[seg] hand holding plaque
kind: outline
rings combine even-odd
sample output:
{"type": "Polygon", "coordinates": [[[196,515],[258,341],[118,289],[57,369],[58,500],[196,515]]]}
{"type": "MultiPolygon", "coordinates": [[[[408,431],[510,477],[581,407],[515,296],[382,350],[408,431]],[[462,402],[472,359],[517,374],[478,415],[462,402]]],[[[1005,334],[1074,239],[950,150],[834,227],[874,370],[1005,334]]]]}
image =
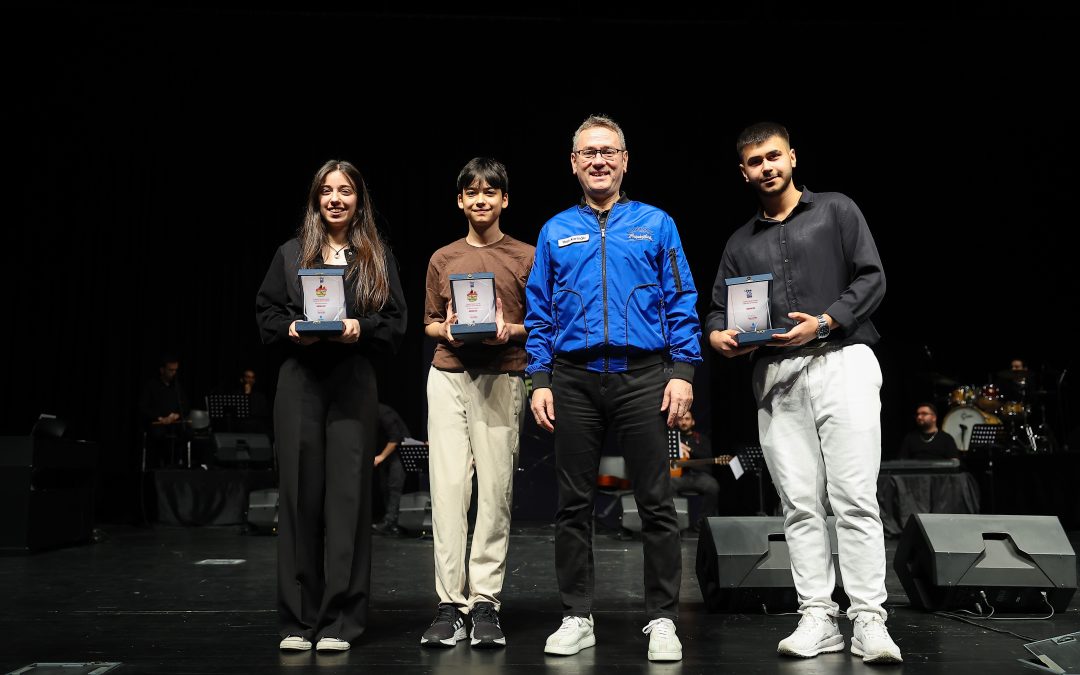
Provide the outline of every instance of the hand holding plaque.
{"type": "Polygon", "coordinates": [[[449,274],[452,305],[458,321],[451,327],[454,339],[470,344],[479,342],[497,336],[495,284],[493,273],[449,274]]]}
{"type": "Polygon", "coordinates": [[[769,311],[769,289],[773,274],[763,274],[743,277],[725,278],[727,289],[726,327],[740,332],[734,337],[739,346],[749,346],[772,342],[772,335],[785,332],[785,329],[772,328],[769,311]]]}
{"type": "Polygon", "coordinates": [[[297,334],[306,337],[329,337],[341,335],[345,329],[344,320],[347,316],[345,306],[344,269],[300,269],[299,273],[304,299],[305,320],[296,322],[295,327],[297,334]]]}

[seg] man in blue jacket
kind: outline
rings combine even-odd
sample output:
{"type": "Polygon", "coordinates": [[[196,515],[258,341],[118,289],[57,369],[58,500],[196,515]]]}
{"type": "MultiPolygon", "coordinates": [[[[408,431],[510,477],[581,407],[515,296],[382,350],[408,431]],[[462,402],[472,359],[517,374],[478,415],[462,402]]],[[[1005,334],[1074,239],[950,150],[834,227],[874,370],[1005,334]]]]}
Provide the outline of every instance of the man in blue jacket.
{"type": "Polygon", "coordinates": [[[561,627],[546,640],[545,653],[569,655],[594,645],[592,607],[594,580],[592,545],[593,504],[602,442],[608,429],[613,429],[627,462],[642,522],[646,609],[649,621],[643,632],[650,636],[648,658],[655,661],[681,660],[682,648],[675,631],[681,578],[681,546],[670,481],[665,424],[672,428],[693,402],[692,377],[700,356],[700,328],[695,307],[697,294],[673,219],[660,209],[628,199],[619,189],[629,160],[623,131],[612,119],[591,115],[574,134],[570,163],[585,193],[579,204],[554,216],[543,226],[526,290],[527,372],[534,382],[531,409],[539,426],[554,432],[559,498],[555,539],[557,576],[565,614],[561,627]]]}

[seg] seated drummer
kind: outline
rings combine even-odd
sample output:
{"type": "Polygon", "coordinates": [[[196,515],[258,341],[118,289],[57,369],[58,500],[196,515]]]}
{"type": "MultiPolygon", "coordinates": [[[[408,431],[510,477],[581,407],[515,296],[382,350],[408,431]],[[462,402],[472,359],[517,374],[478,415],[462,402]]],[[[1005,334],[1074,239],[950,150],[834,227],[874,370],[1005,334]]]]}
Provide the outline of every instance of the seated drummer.
{"type": "Polygon", "coordinates": [[[938,426],[937,409],[932,403],[922,402],[917,405],[915,416],[916,429],[907,433],[902,442],[899,453],[899,459],[930,460],[957,458],[959,454],[955,441],[949,433],[941,432],[938,426]]]}
{"type": "Polygon", "coordinates": [[[1032,375],[1023,360],[1018,358],[1011,360],[1009,368],[998,372],[996,378],[1003,392],[1005,399],[1011,401],[1025,401],[1035,389],[1032,375]]]}

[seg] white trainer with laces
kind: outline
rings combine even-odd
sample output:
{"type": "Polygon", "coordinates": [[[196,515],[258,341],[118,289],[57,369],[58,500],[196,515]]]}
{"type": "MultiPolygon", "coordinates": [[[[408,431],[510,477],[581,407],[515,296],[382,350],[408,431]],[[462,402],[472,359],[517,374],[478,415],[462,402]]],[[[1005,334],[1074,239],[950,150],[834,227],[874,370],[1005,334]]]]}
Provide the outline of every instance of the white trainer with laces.
{"type": "Polygon", "coordinates": [[[349,650],[351,646],[349,642],[333,637],[323,637],[318,642],[316,646],[316,651],[345,651],[349,650]]]}
{"type": "Polygon", "coordinates": [[[802,617],[796,630],[790,635],[778,643],[777,652],[781,655],[810,658],[822,653],[838,652],[844,650],[844,639],[839,630],[836,618],[828,614],[824,609],[811,608],[802,612],[802,617]]]}
{"type": "Polygon", "coordinates": [[[674,624],[670,619],[662,618],[650,621],[643,629],[643,633],[650,636],[648,655],[649,661],[678,661],[682,659],[682,645],[676,634],[676,629],[674,624]]]}
{"type": "Polygon", "coordinates": [[[561,627],[547,638],[544,651],[548,654],[563,655],[570,655],[577,654],[582,649],[595,646],[595,638],[593,630],[594,623],[592,615],[587,618],[572,616],[563,617],[561,627]]]}
{"type": "Polygon", "coordinates": [[[893,640],[890,635],[884,621],[880,615],[870,612],[860,612],[854,623],[854,634],[851,646],[851,651],[854,655],[863,657],[863,663],[876,664],[902,663],[902,657],[899,648],[893,640]]]}
{"type": "Polygon", "coordinates": [[[279,644],[279,649],[287,651],[307,651],[311,649],[312,645],[310,641],[303,637],[298,635],[289,635],[281,640],[279,644]]]}

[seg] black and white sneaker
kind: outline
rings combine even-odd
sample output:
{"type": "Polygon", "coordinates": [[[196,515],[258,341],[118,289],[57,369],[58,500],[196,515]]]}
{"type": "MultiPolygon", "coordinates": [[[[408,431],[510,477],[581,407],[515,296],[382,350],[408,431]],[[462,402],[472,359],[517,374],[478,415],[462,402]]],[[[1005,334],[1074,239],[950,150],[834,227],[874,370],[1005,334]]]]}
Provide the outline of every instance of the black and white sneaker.
{"type": "Polygon", "coordinates": [[[506,640],[500,624],[499,614],[493,603],[487,602],[476,602],[470,613],[470,621],[472,625],[471,636],[471,646],[478,648],[497,648],[506,646],[506,640]]]}
{"type": "Polygon", "coordinates": [[[465,616],[453,605],[444,603],[439,605],[436,616],[431,625],[423,635],[420,642],[422,646],[435,647],[454,647],[458,641],[466,639],[467,635],[465,627],[465,616]]]}

